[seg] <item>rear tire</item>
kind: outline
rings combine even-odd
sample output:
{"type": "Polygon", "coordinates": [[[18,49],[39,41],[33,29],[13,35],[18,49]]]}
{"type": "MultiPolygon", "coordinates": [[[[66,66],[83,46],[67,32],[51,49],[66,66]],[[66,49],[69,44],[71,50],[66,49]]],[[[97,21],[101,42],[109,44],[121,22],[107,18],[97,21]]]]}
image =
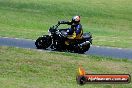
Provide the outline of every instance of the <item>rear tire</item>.
{"type": "Polygon", "coordinates": [[[90,43],[86,45],[81,47],[79,46],[75,47],[74,50],[75,53],[79,53],[82,54],[89,50],[90,46],[90,43]]]}
{"type": "Polygon", "coordinates": [[[35,44],[38,50],[39,49],[45,49],[49,47],[51,45],[52,41],[50,36],[48,35],[44,35],[43,37],[39,37],[36,41],[35,44]]]}

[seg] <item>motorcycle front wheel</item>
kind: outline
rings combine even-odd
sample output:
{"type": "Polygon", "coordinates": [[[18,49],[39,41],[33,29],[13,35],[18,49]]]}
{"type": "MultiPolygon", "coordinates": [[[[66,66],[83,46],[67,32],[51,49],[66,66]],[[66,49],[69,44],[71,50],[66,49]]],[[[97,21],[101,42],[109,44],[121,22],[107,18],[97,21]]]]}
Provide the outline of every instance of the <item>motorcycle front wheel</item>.
{"type": "Polygon", "coordinates": [[[36,41],[35,44],[38,50],[39,49],[45,49],[49,47],[51,45],[52,41],[51,37],[48,35],[44,35],[43,37],[39,37],[36,41]]]}

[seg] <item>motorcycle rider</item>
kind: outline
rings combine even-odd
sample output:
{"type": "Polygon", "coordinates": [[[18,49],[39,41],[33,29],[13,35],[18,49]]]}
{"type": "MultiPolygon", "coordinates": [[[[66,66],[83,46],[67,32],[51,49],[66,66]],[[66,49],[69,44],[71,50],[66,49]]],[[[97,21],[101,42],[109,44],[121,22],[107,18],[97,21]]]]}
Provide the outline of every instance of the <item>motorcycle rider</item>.
{"type": "Polygon", "coordinates": [[[65,30],[67,30],[66,33],[67,31],[67,36],[68,40],[66,41],[65,42],[66,45],[69,45],[69,42],[76,39],[82,39],[83,32],[82,25],[80,23],[80,16],[74,16],[72,19],[72,21],[60,21],[57,23],[62,24],[66,24],[71,25],[71,27],[65,30]]]}

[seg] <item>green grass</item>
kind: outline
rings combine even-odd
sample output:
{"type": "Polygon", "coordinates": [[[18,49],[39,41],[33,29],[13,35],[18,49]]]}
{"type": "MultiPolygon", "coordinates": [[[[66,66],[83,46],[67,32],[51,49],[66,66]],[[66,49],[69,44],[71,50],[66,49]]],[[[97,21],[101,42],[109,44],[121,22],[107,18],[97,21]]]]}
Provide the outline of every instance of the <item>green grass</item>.
{"type": "MultiPolygon", "coordinates": [[[[36,39],[37,37],[47,33],[48,28],[52,25],[57,23],[58,20],[71,20],[71,17],[75,15],[81,15],[81,22],[83,25],[84,31],[87,32],[89,31],[92,32],[94,40],[92,45],[99,45],[117,47],[128,48],[132,48],[132,15],[131,17],[132,11],[132,0],[0,0],[0,36],[5,37],[12,37],[23,38],[36,39]]],[[[90,84],[82,86],[77,85],[76,80],[77,71],[80,64],[86,69],[87,73],[107,73],[124,74],[122,73],[128,74],[128,73],[132,76],[131,70],[132,66],[132,61],[127,59],[117,59],[102,57],[83,55],[74,54],[61,52],[50,52],[34,50],[26,49],[22,49],[10,47],[0,47],[0,87],[3,88],[62,88],[78,88],[82,87],[85,88],[131,88],[132,83],[128,84],[90,84]]]]}
{"type": "Polygon", "coordinates": [[[79,87],[88,88],[130,88],[132,87],[132,83],[128,84],[89,84],[82,86],[78,85],[76,82],[76,77],[79,65],[81,65],[85,69],[87,73],[92,73],[96,74],[96,73],[100,74],[107,73],[123,74],[127,74],[129,73],[132,77],[132,66],[132,62],[131,60],[123,59],[116,59],[100,57],[95,56],[83,55],[75,54],[60,52],[49,52],[36,50],[24,49],[9,47],[0,47],[0,87],[3,88],[81,88],[79,87]]]}
{"type": "Polygon", "coordinates": [[[12,37],[25,38],[36,39],[37,37],[47,33],[48,28],[52,25],[57,23],[58,20],[71,20],[71,17],[75,15],[81,15],[81,22],[83,25],[84,31],[87,32],[89,31],[92,32],[94,40],[93,44],[96,45],[110,46],[117,47],[128,48],[132,48],[132,29],[131,31],[132,25],[132,15],[131,17],[132,11],[132,1],[130,0],[0,0],[0,36],[12,37]]]}

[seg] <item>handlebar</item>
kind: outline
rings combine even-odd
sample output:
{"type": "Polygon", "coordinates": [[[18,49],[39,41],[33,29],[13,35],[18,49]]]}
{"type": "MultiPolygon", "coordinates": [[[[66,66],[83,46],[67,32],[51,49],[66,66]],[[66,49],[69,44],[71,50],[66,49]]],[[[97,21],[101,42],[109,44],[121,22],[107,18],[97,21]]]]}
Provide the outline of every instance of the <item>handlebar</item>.
{"type": "Polygon", "coordinates": [[[52,29],[54,29],[53,33],[54,31],[55,33],[65,37],[68,35],[65,33],[63,33],[56,29],[58,28],[60,24],[59,23],[55,25],[51,27],[50,27],[49,31],[52,29]]]}
{"type": "Polygon", "coordinates": [[[57,29],[58,28],[60,24],[56,24],[54,29],[57,29]]]}

